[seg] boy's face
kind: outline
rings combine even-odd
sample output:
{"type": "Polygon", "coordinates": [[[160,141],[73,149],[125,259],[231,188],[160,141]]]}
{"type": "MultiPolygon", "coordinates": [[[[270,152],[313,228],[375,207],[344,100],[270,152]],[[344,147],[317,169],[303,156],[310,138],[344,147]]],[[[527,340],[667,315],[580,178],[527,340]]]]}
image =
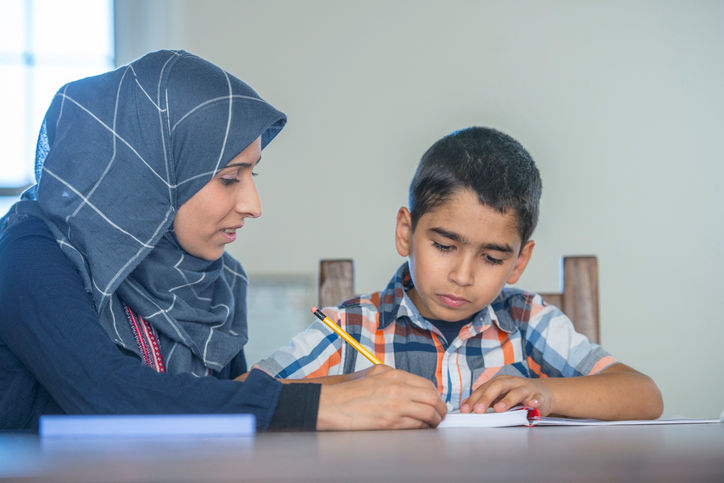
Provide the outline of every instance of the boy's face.
{"type": "Polygon", "coordinates": [[[534,242],[529,240],[520,250],[521,241],[517,228],[515,215],[509,213],[504,215],[480,203],[476,194],[472,190],[460,189],[446,202],[421,216],[413,233],[409,210],[403,207],[398,211],[396,231],[396,246],[400,255],[408,257],[414,288],[407,293],[423,317],[454,322],[468,318],[491,303],[507,283],[515,283],[522,274],[531,256],[534,242]]]}

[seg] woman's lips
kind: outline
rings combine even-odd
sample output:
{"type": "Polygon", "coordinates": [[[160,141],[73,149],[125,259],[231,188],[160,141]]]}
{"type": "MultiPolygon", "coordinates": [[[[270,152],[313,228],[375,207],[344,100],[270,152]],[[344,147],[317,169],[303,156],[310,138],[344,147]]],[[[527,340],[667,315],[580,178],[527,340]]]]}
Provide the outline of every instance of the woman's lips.
{"type": "Polygon", "coordinates": [[[449,307],[454,308],[458,308],[468,303],[467,299],[446,294],[442,294],[438,296],[443,304],[449,307]]]}
{"type": "Polygon", "coordinates": [[[233,232],[228,232],[224,230],[220,231],[226,242],[226,243],[230,243],[236,240],[236,233],[235,229],[233,232]]]}

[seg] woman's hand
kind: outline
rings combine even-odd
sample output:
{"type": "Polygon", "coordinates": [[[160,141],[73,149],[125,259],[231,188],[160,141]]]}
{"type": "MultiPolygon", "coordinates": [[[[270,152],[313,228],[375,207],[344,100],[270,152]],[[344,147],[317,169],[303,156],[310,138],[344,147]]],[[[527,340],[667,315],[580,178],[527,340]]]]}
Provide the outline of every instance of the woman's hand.
{"type": "Polygon", "coordinates": [[[322,385],[317,423],[317,430],[411,429],[436,427],[446,415],[446,407],[433,384],[427,379],[382,365],[376,365],[366,370],[354,374],[354,378],[346,382],[322,385]]]}

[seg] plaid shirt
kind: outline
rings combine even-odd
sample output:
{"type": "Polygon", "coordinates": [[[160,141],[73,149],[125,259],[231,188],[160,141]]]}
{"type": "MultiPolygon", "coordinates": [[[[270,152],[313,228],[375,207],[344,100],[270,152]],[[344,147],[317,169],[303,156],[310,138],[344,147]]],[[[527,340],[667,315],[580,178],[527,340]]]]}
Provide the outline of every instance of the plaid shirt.
{"type": "MultiPolygon", "coordinates": [[[[406,262],[396,273],[385,290],[347,301],[335,308],[325,308],[324,312],[386,365],[407,371],[429,379],[435,384],[444,400],[456,408],[479,386],[494,377],[503,374],[527,377],[568,377],[595,374],[617,361],[603,349],[575,331],[571,322],[558,308],[546,304],[539,295],[512,288],[505,288],[493,302],[474,316],[471,322],[463,327],[456,338],[448,343],[436,327],[422,317],[405,292],[413,286],[406,262]]],[[[350,373],[370,367],[371,363],[320,321],[315,320],[307,330],[295,336],[286,347],[281,348],[255,366],[278,378],[297,379],[350,373]]]]}

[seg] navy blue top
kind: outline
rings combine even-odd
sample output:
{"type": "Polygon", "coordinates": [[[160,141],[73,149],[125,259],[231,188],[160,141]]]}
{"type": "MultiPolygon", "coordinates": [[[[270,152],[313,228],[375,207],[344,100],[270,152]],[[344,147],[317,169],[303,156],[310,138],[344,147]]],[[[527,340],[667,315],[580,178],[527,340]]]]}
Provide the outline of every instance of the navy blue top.
{"type": "Polygon", "coordinates": [[[229,380],[247,370],[242,352],[213,377],[196,377],[189,374],[161,374],[142,364],[138,357],[114,344],[100,325],[93,303],[75,267],[62,252],[46,225],[37,218],[29,217],[0,235],[0,430],[37,430],[39,415],[56,414],[252,413],[256,416],[258,429],[315,429],[320,387],[316,384],[282,384],[259,370],[252,371],[244,383],[229,380]]]}
{"type": "Polygon", "coordinates": [[[440,330],[444,338],[448,345],[452,343],[458,335],[461,329],[470,322],[477,313],[472,316],[464,320],[451,322],[435,319],[425,319],[440,330]]]}

